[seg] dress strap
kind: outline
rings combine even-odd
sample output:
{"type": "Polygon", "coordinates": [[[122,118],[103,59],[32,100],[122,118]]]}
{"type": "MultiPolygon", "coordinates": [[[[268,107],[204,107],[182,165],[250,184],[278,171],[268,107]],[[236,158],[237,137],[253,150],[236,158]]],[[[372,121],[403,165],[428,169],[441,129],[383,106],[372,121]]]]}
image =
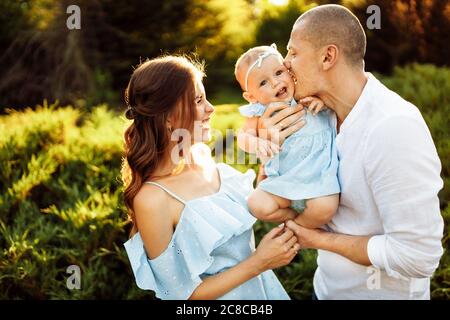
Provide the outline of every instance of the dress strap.
{"type": "Polygon", "coordinates": [[[166,192],[174,198],[184,204],[187,203],[184,200],[168,189],[164,186],[158,183],[149,181],[147,181],[144,183],[154,185],[160,188],[166,192]]]}

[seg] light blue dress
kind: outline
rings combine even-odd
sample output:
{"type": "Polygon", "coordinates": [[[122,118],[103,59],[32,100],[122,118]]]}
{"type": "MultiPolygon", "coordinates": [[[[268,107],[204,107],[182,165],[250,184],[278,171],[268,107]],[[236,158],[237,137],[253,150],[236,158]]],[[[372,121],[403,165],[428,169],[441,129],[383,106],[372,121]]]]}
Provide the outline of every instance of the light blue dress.
{"type": "MultiPolygon", "coordinates": [[[[292,208],[301,212],[305,207],[305,200],[340,193],[340,187],[337,174],[338,170],[338,160],[335,140],[336,130],[332,120],[332,111],[324,110],[313,116],[308,110],[305,117],[306,125],[286,139],[282,145],[282,150],[264,165],[265,172],[268,177],[257,186],[265,191],[292,201],[292,208]]],[[[243,106],[239,108],[240,113],[247,117],[260,117],[267,107],[258,103],[243,106]]],[[[293,98],[289,106],[296,106],[297,104],[293,98]]]]}
{"type": "MultiPolygon", "coordinates": [[[[247,209],[246,198],[253,190],[254,170],[249,170],[244,174],[223,163],[218,163],[217,168],[221,182],[220,190],[214,194],[186,201],[180,198],[162,185],[153,183],[163,189],[176,199],[185,204],[181,216],[168,247],[156,259],[149,259],[146,254],[141,236],[138,232],[124,244],[127,253],[135,276],[137,286],[142,289],[155,291],[157,298],[174,300],[181,299],[188,299],[204,278],[224,271],[236,265],[250,256],[255,249],[253,231],[252,227],[256,220],[247,209]]],[[[224,295],[220,299],[253,300],[284,300],[290,298],[273,272],[269,270],[251,279],[224,295]]]]}

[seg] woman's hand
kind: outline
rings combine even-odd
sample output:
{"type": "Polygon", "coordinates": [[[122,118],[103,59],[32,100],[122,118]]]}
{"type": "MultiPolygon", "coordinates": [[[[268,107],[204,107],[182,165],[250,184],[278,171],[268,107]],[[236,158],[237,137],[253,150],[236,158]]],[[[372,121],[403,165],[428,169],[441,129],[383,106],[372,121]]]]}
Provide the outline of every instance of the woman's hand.
{"type": "Polygon", "coordinates": [[[260,242],[253,256],[257,261],[256,265],[257,265],[261,274],[264,271],[277,268],[286,265],[292,261],[301,246],[297,243],[297,239],[292,231],[283,227],[276,227],[265,235],[260,242]]]}
{"type": "Polygon", "coordinates": [[[306,122],[302,118],[305,114],[303,107],[300,103],[295,107],[290,107],[286,105],[272,104],[267,107],[264,113],[260,118],[258,122],[258,136],[264,139],[269,140],[279,145],[283,143],[286,138],[304,126],[306,122]],[[278,113],[272,116],[273,113],[279,111],[278,113]]]}

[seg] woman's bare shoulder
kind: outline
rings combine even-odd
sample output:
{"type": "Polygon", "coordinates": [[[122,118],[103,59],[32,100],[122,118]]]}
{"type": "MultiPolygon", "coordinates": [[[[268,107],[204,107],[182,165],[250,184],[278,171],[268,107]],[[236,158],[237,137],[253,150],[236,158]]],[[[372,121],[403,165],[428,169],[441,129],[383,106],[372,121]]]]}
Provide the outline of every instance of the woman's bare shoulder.
{"type": "Polygon", "coordinates": [[[165,191],[154,185],[144,184],[139,191],[133,201],[134,207],[134,211],[139,232],[144,243],[148,255],[150,259],[157,257],[163,252],[169,243],[172,237],[174,225],[174,214],[170,211],[171,206],[167,204],[171,201],[170,197],[165,191]]]}
{"type": "Polygon", "coordinates": [[[168,196],[166,192],[160,188],[154,185],[148,184],[144,184],[138,192],[133,201],[134,211],[145,212],[148,214],[158,214],[159,210],[167,200],[168,196]]]}

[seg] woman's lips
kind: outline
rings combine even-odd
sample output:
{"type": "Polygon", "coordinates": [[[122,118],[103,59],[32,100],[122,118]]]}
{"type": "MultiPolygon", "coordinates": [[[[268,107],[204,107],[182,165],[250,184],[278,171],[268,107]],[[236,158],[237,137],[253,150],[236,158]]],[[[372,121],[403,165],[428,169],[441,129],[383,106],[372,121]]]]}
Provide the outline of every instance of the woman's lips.
{"type": "Polygon", "coordinates": [[[208,119],[202,120],[202,122],[201,122],[203,127],[205,128],[209,128],[210,126],[210,118],[206,118],[208,119]]]}

